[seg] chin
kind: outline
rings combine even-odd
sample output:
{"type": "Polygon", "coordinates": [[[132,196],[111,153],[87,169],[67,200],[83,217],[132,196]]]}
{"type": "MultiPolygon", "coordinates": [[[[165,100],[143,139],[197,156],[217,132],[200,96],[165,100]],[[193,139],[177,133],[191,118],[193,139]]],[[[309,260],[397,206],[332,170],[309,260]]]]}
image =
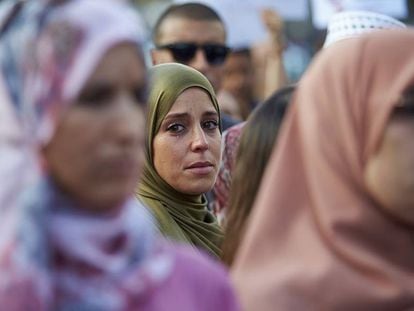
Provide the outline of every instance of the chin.
{"type": "Polygon", "coordinates": [[[99,191],[96,191],[94,197],[90,197],[91,205],[91,209],[98,211],[104,211],[119,207],[134,193],[131,191],[126,191],[130,189],[121,188],[113,187],[111,188],[99,189],[99,191]]]}
{"type": "Polygon", "coordinates": [[[125,201],[125,198],[119,199],[121,198],[105,197],[102,197],[98,198],[88,198],[80,199],[79,202],[82,202],[78,205],[79,209],[94,213],[103,213],[111,211],[111,210],[119,208],[125,201]]]}
{"type": "Polygon", "coordinates": [[[206,193],[212,189],[214,184],[215,183],[205,183],[207,184],[203,184],[197,185],[198,184],[193,184],[184,191],[181,191],[184,193],[190,195],[201,195],[206,193]]]}

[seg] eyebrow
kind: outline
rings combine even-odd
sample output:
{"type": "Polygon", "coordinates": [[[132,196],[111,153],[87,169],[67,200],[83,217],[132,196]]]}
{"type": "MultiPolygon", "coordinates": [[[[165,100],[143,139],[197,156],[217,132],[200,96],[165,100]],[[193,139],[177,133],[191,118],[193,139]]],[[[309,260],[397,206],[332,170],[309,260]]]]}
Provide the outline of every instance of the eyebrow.
{"type": "Polygon", "coordinates": [[[164,118],[163,122],[170,120],[179,119],[184,118],[188,116],[188,113],[186,112],[184,113],[175,113],[169,114],[164,118]]]}
{"type": "MultiPolygon", "coordinates": [[[[172,120],[177,119],[184,118],[188,116],[190,114],[186,112],[182,113],[176,113],[168,114],[164,119],[164,121],[172,120]]],[[[202,117],[218,117],[218,115],[217,111],[213,110],[209,110],[211,111],[207,111],[202,114],[202,117]]]]}
{"type": "Polygon", "coordinates": [[[210,111],[208,111],[203,113],[203,117],[218,117],[218,112],[214,110],[210,111]]]}

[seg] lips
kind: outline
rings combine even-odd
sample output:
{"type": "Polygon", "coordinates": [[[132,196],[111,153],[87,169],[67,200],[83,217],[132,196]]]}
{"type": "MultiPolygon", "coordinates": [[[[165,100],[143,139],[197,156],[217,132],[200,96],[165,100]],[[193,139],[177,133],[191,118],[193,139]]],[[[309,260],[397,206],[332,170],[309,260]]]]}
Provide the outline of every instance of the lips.
{"type": "Polygon", "coordinates": [[[196,162],[187,167],[188,168],[199,168],[213,166],[213,164],[207,161],[203,162],[196,162]]]}
{"type": "Polygon", "coordinates": [[[190,166],[186,167],[186,170],[189,171],[194,174],[199,175],[207,175],[214,171],[214,165],[210,162],[206,161],[204,162],[196,162],[191,164],[190,166]]]}

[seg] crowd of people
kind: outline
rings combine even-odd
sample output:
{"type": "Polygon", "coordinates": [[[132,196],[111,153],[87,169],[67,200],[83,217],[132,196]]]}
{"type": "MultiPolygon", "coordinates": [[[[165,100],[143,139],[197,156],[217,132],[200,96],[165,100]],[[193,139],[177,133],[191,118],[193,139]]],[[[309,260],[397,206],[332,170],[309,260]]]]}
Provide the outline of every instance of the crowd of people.
{"type": "Polygon", "coordinates": [[[6,0],[0,4],[0,255],[0,309],[15,311],[32,310],[80,310],[91,311],[152,310],[410,310],[414,308],[414,169],[414,47],[414,31],[391,17],[364,11],[339,13],[332,19],[325,44],[299,82],[290,85],[282,68],[283,22],[276,12],[262,12],[272,36],[263,46],[232,49],[226,45],[226,27],[219,14],[206,5],[195,2],[171,5],[161,14],[152,31],[151,67],[146,63],[144,45],[147,34],[138,10],[127,0],[6,0]]]}

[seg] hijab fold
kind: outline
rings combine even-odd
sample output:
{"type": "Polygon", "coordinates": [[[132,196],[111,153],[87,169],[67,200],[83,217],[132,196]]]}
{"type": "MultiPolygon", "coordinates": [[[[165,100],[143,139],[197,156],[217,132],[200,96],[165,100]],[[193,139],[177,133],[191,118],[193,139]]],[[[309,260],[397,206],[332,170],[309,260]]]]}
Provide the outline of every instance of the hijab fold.
{"type": "Polygon", "coordinates": [[[207,202],[204,195],[192,196],[177,192],[158,175],[153,164],[153,155],[152,144],[163,120],[180,94],[185,90],[191,87],[202,88],[209,96],[215,109],[219,113],[218,105],[211,85],[203,75],[194,69],[180,64],[163,64],[151,68],[151,90],[150,94],[147,127],[146,161],[143,176],[137,191],[139,197],[152,212],[157,220],[159,229],[162,234],[170,239],[191,244],[219,257],[219,247],[223,236],[215,218],[207,208],[207,202]]]}

